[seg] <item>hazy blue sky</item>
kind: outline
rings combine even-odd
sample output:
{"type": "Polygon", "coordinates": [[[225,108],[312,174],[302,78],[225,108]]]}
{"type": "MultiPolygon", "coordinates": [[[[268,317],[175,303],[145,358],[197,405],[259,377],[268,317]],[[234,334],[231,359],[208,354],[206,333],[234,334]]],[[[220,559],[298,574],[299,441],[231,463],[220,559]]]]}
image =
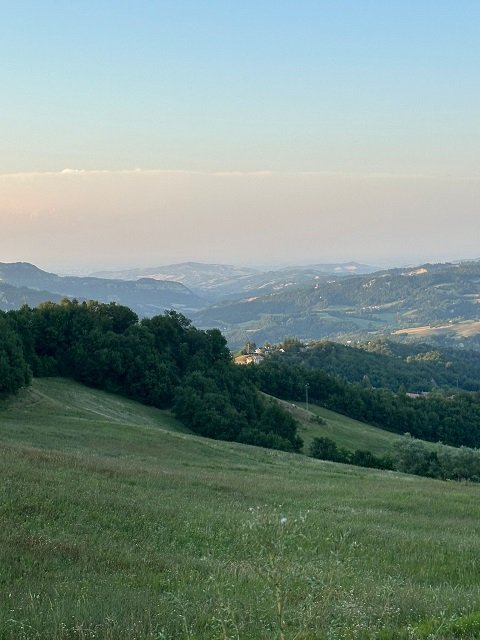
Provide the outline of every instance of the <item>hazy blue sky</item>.
{"type": "Polygon", "coordinates": [[[0,2],[0,261],[29,260],[47,268],[153,265],[185,259],[254,263],[285,263],[356,259],[373,262],[416,262],[480,256],[474,241],[480,230],[480,1],[440,0],[236,1],[34,1],[0,2]]]}

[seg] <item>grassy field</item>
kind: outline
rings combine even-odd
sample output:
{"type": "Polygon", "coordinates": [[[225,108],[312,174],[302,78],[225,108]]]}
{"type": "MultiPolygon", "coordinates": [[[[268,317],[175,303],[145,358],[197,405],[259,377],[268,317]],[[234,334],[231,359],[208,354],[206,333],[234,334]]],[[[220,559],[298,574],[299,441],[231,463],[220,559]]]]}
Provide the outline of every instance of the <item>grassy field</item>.
{"type": "Polygon", "coordinates": [[[480,487],[350,467],[252,447],[206,440],[187,434],[170,415],[61,380],[41,380],[0,412],[0,636],[1,640],[132,639],[242,639],[323,640],[358,639],[398,640],[480,638],[480,487]]]}

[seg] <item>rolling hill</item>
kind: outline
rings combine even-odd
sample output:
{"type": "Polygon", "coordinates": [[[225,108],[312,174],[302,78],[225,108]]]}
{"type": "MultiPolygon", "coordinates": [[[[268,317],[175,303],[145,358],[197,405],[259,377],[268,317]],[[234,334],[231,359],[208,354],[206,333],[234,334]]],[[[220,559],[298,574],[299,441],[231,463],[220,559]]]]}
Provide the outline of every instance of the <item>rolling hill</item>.
{"type": "Polygon", "coordinates": [[[206,639],[231,637],[260,640],[273,638],[394,640],[440,638],[444,640],[477,638],[480,621],[480,592],[476,559],[480,553],[478,485],[449,483],[319,461],[292,454],[200,438],[180,430],[169,414],[59,379],[43,379],[0,408],[1,491],[0,574],[0,636],[6,640],[159,638],[206,639]]]}
{"type": "Polygon", "coordinates": [[[261,344],[265,341],[279,342],[289,335],[304,339],[359,337],[388,334],[426,325],[452,326],[451,334],[455,335],[454,327],[467,322],[478,328],[480,292],[480,262],[426,265],[410,269],[392,269],[367,275],[320,280],[313,285],[293,288],[289,290],[219,303],[197,313],[194,317],[197,326],[215,326],[222,330],[233,346],[239,346],[249,339],[261,344]]]}

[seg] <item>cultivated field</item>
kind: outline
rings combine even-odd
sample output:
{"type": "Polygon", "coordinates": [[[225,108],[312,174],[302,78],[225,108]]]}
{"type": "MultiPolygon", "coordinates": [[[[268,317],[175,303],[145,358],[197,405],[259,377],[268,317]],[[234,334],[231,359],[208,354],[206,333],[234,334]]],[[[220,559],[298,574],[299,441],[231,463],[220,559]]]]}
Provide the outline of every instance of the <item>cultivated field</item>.
{"type": "Polygon", "coordinates": [[[41,380],[0,412],[0,516],[0,638],[7,640],[129,639],[361,639],[478,638],[480,634],[480,487],[350,467],[252,447],[206,440],[187,434],[170,415],[62,380],[41,380]]]}
{"type": "Polygon", "coordinates": [[[413,335],[418,337],[427,338],[433,335],[454,334],[460,337],[470,337],[476,335],[480,332],[480,321],[475,320],[471,321],[466,321],[450,323],[440,326],[423,326],[399,329],[392,332],[393,335],[413,335]]]}

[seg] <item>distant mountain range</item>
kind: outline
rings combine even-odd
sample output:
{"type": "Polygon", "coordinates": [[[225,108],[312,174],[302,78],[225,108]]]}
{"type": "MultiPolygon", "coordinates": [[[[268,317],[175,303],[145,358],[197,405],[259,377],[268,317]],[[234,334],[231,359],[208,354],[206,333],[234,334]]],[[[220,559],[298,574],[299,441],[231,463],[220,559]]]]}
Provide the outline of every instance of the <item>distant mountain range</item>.
{"type": "Polygon", "coordinates": [[[80,300],[93,299],[105,302],[114,302],[129,306],[141,316],[151,316],[172,308],[190,315],[216,301],[265,294],[313,283],[327,278],[334,274],[346,274],[372,271],[373,267],[352,263],[321,264],[308,267],[295,267],[266,271],[251,268],[217,264],[206,264],[190,262],[153,268],[119,271],[99,272],[86,277],[74,276],[62,276],[47,272],[29,263],[19,262],[15,263],[0,263],[0,309],[6,310],[26,304],[32,307],[46,300],[57,301],[63,297],[76,298],[80,300]]]}
{"type": "Polygon", "coordinates": [[[96,272],[90,275],[97,277],[130,280],[146,277],[160,280],[180,282],[204,299],[214,302],[228,298],[236,298],[248,295],[263,295],[293,287],[312,284],[320,280],[324,280],[333,275],[343,275],[362,274],[374,272],[378,268],[353,262],[343,263],[320,264],[305,266],[297,266],[265,270],[221,264],[208,264],[193,262],[182,263],[151,268],[96,272]]]}
{"type": "Polygon", "coordinates": [[[128,306],[141,316],[150,316],[162,313],[167,309],[173,308],[187,314],[204,307],[206,303],[181,283],[145,278],[141,278],[135,281],[128,281],[90,277],[60,276],[44,271],[29,263],[17,262],[19,263],[0,263],[0,309],[6,310],[24,305],[35,306],[44,301],[57,301],[64,297],[73,298],[80,300],[92,299],[104,302],[114,302],[128,306]]]}
{"type": "Polygon", "coordinates": [[[0,310],[19,308],[23,303],[33,307],[46,300],[58,301],[63,297],[119,303],[130,307],[140,316],[152,316],[173,308],[190,317],[198,328],[220,328],[233,348],[242,345],[248,340],[261,344],[265,342],[280,342],[287,337],[296,337],[303,340],[320,339],[365,339],[380,335],[415,335],[423,339],[478,342],[480,348],[480,261],[462,263],[428,264],[412,268],[399,268],[363,273],[373,268],[355,263],[322,264],[265,271],[227,265],[205,264],[190,262],[154,268],[99,273],[89,277],[61,276],[46,272],[28,263],[0,263],[0,310]]]}

